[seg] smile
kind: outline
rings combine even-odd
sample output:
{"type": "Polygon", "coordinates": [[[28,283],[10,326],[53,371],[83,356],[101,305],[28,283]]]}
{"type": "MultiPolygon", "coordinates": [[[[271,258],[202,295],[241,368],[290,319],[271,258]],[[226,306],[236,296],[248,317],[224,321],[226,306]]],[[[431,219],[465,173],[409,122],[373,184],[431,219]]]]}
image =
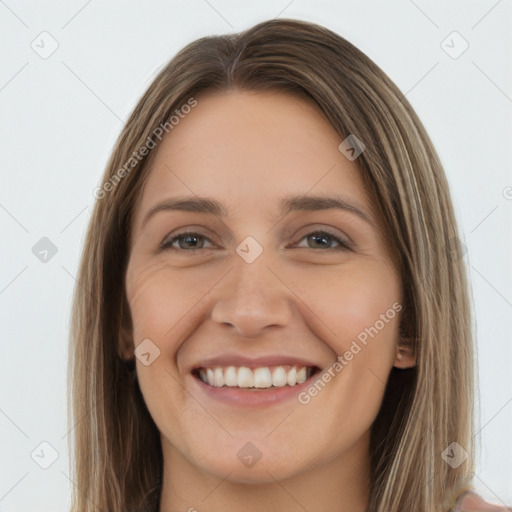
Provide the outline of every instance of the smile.
{"type": "Polygon", "coordinates": [[[293,365],[277,365],[275,366],[265,366],[254,368],[250,368],[245,366],[209,367],[204,367],[196,368],[193,372],[194,376],[210,386],[219,388],[224,387],[251,389],[269,389],[275,387],[293,387],[304,382],[320,369],[317,367],[312,367],[293,365]]]}

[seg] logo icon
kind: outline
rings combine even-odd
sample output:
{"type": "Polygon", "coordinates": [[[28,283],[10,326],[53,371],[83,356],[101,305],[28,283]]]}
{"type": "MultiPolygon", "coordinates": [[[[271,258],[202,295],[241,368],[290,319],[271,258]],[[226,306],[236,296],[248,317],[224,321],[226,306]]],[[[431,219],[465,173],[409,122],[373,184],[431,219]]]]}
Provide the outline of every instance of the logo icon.
{"type": "Polygon", "coordinates": [[[46,263],[52,259],[54,255],[58,252],[57,246],[47,237],[42,237],[32,248],[32,252],[41,262],[46,263]]]}
{"type": "Polygon", "coordinates": [[[441,455],[443,459],[453,468],[457,468],[468,458],[468,454],[461,445],[456,442],[453,442],[443,451],[441,455]]]}
{"type": "Polygon", "coordinates": [[[353,161],[362,154],[366,147],[362,141],[354,134],[350,134],[338,147],[339,150],[348,160],[353,161]]]}
{"type": "Polygon", "coordinates": [[[43,469],[48,469],[57,459],[59,455],[57,451],[49,442],[43,441],[31,452],[31,458],[43,469]]]}
{"type": "Polygon", "coordinates": [[[465,38],[457,31],[452,31],[441,43],[441,48],[453,59],[457,59],[469,48],[469,44],[465,38]]]}
{"type": "Polygon", "coordinates": [[[147,366],[151,365],[160,355],[160,350],[156,344],[149,339],[144,339],[136,348],[134,352],[135,357],[144,365],[147,366]]]}
{"type": "Polygon", "coordinates": [[[49,58],[58,48],[59,44],[55,38],[51,34],[46,31],[42,31],[31,43],[31,47],[34,51],[41,58],[45,60],[49,58]]]}
{"type": "Polygon", "coordinates": [[[262,456],[262,452],[251,442],[247,442],[237,453],[238,458],[243,464],[249,468],[251,468],[260,460],[262,456]]]}
{"type": "Polygon", "coordinates": [[[262,247],[252,236],[248,236],[240,243],[236,249],[236,251],[247,263],[251,263],[255,261],[259,257],[263,251],[262,247]]]}

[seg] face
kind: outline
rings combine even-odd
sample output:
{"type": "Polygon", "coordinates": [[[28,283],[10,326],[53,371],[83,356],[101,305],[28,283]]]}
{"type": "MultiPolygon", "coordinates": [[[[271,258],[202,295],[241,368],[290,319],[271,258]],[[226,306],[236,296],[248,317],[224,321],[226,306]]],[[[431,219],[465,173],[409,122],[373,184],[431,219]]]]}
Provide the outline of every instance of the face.
{"type": "Polygon", "coordinates": [[[135,352],[139,384],[149,411],[161,433],[164,458],[200,471],[241,482],[263,482],[290,477],[315,467],[342,461],[351,453],[367,454],[369,430],[381,403],[390,368],[406,364],[397,358],[398,327],[402,296],[401,284],[389,255],[355,161],[348,160],[337,147],[343,142],[313,103],[287,94],[266,91],[258,94],[244,92],[210,93],[196,98],[199,102],[162,141],[133,217],[131,247],[125,285],[134,329],[122,349],[127,358],[135,352]],[[175,206],[170,203],[187,198],[196,202],[196,209],[175,206]],[[208,197],[219,209],[199,208],[196,201],[208,197]],[[340,205],[307,199],[314,196],[339,199],[340,205]],[[202,381],[201,375],[213,377],[213,386],[202,381]],[[293,365],[300,382],[293,386],[293,365]]]}

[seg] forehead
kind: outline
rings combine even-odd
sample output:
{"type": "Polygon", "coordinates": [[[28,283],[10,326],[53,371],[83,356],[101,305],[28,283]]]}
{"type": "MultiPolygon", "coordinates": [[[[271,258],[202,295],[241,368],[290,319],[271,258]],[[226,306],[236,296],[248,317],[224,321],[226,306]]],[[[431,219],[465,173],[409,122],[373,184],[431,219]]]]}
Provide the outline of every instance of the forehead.
{"type": "Polygon", "coordinates": [[[209,93],[196,97],[197,105],[175,125],[171,132],[165,136],[158,147],[140,203],[141,213],[155,203],[175,196],[194,195],[215,197],[226,205],[229,213],[243,209],[271,217],[281,209],[281,197],[306,194],[323,195],[335,193],[362,205],[368,201],[356,163],[345,158],[338,148],[343,139],[335,131],[313,101],[279,91],[251,92],[230,91],[219,93],[209,93]]]}

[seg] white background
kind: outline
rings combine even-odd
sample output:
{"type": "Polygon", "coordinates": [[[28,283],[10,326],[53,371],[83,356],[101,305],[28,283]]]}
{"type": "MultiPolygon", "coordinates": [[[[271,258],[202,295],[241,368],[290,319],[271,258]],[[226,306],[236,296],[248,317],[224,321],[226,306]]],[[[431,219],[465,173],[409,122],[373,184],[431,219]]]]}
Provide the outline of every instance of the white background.
{"type": "Polygon", "coordinates": [[[512,505],[512,343],[510,321],[512,314],[512,182],[511,161],[512,67],[511,50],[512,0],[460,1],[278,1],[238,2],[207,0],[155,2],[74,0],[65,2],[0,0],[0,142],[1,146],[0,227],[1,233],[0,308],[2,332],[0,366],[0,512],[68,511],[70,489],[66,417],[66,363],[70,305],[81,247],[94,200],[91,192],[97,186],[115,139],[136,102],[158,71],[185,44],[204,35],[238,32],[266,19],[281,17],[302,19],[322,24],[348,39],[375,61],[405,93],[426,127],[442,159],[451,187],[472,281],[479,347],[481,449],[475,486],[487,500],[512,505]],[[444,51],[442,41],[455,30],[469,43],[469,48],[455,60],[444,51]],[[44,264],[31,251],[42,237],[48,237],[59,251],[44,264]],[[35,448],[41,460],[49,457],[50,449],[38,445],[45,440],[58,452],[58,459],[44,470],[30,456],[35,448]],[[30,46],[50,48],[51,40],[40,41],[45,30],[59,43],[56,51],[44,60],[30,46]]]}

